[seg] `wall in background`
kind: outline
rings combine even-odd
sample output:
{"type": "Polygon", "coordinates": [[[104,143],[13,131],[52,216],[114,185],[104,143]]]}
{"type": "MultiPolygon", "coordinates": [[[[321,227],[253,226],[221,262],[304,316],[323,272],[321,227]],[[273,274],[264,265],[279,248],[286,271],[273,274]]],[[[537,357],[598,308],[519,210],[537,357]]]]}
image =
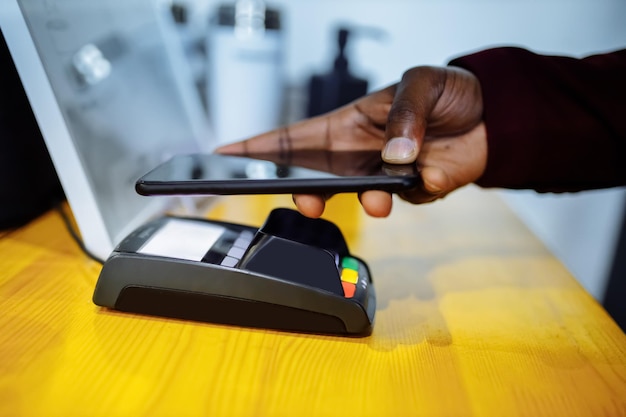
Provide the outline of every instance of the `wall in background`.
{"type": "MultiPolygon", "coordinates": [[[[268,3],[280,8],[283,16],[285,40],[285,72],[287,80],[292,86],[302,86],[313,72],[324,71],[331,67],[334,51],[334,31],[338,24],[383,28],[387,36],[381,40],[355,39],[350,50],[352,67],[356,73],[369,79],[371,88],[378,88],[397,81],[405,70],[413,66],[425,64],[442,65],[455,56],[495,45],[513,45],[522,46],[538,52],[579,56],[626,46],[626,1],[619,0],[369,0],[275,0],[268,3]]],[[[564,263],[592,295],[601,300],[605,285],[605,279],[621,217],[623,202],[626,195],[624,190],[607,190],[596,192],[562,195],[540,195],[524,192],[507,192],[502,195],[529,226],[564,263]]],[[[207,14],[221,1],[187,0],[195,7],[197,28],[207,22],[207,14]]]]}
{"type": "Polygon", "coordinates": [[[616,48],[626,44],[626,2],[619,0],[473,0],[389,0],[385,1],[331,0],[284,0],[275,2],[285,10],[288,39],[287,62],[287,75],[297,81],[308,75],[312,68],[327,68],[332,60],[333,28],[337,23],[346,22],[385,29],[388,35],[386,41],[360,40],[353,45],[355,71],[369,75],[373,87],[379,87],[397,80],[406,68],[421,64],[444,64],[452,57],[489,46],[498,45],[520,45],[543,52],[582,55],[590,52],[616,48]]]}

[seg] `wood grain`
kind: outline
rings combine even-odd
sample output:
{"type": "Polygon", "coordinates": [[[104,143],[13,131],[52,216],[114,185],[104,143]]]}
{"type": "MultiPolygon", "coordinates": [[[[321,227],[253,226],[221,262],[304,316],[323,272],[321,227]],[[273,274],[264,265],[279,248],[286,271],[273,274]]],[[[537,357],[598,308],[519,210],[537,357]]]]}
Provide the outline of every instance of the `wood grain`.
{"type": "MultiPolygon", "coordinates": [[[[378,294],[378,309],[373,335],[363,338],[306,335],[205,324],[120,313],[97,308],[90,299],[101,266],[84,256],[66,232],[58,214],[53,211],[0,239],[0,416],[534,416],[626,416],[626,336],[587,293],[493,193],[470,188],[431,205],[415,207],[396,200],[393,215],[387,219],[366,218],[353,195],[333,197],[326,216],[340,224],[353,253],[369,261],[378,294]]],[[[259,226],[271,209],[277,206],[293,207],[289,196],[222,197],[208,214],[216,218],[259,226]]]]}

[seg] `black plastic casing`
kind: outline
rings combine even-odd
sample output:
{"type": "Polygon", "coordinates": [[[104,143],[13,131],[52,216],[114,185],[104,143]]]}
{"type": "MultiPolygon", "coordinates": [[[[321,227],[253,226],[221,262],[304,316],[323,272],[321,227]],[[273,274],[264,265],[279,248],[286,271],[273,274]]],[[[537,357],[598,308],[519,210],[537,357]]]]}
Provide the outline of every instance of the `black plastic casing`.
{"type": "Polygon", "coordinates": [[[342,294],[337,257],[350,256],[341,232],[334,224],[322,219],[309,219],[290,209],[275,209],[260,229],[235,224],[199,219],[184,219],[188,221],[213,223],[234,231],[249,230],[256,233],[252,242],[236,267],[137,253],[138,249],[167,222],[167,218],[158,219],[139,228],[121,242],[104,264],[94,292],[93,301],[97,305],[122,311],[223,324],[322,334],[367,335],[371,333],[376,307],[375,292],[367,265],[358,258],[360,279],[354,297],[346,298],[342,294]]]}

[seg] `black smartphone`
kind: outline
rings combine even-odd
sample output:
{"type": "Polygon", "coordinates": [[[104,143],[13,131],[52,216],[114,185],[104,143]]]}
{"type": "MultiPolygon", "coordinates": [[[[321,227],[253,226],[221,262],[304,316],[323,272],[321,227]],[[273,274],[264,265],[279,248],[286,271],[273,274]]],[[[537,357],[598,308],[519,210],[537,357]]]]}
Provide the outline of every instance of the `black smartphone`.
{"type": "Polygon", "coordinates": [[[136,183],[136,191],[142,195],[223,195],[246,194],[287,194],[291,193],[324,194],[378,190],[393,192],[414,188],[422,182],[416,165],[395,165],[384,163],[378,151],[291,151],[278,154],[265,153],[242,156],[215,154],[190,154],[174,156],[140,178],[136,183]]]}

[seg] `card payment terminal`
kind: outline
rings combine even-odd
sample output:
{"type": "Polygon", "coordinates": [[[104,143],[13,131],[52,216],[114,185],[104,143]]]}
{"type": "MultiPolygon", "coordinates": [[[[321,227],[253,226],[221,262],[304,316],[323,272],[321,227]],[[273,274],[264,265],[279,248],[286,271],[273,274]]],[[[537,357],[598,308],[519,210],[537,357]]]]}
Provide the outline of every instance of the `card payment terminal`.
{"type": "Polygon", "coordinates": [[[261,228],[197,218],[163,217],[139,227],[118,245],[104,264],[93,295],[93,302],[100,306],[129,312],[233,325],[312,333],[366,335],[371,332],[375,313],[375,293],[368,267],[362,260],[350,254],[343,235],[336,225],[326,220],[308,218],[291,209],[280,208],[272,211],[261,228]]]}

